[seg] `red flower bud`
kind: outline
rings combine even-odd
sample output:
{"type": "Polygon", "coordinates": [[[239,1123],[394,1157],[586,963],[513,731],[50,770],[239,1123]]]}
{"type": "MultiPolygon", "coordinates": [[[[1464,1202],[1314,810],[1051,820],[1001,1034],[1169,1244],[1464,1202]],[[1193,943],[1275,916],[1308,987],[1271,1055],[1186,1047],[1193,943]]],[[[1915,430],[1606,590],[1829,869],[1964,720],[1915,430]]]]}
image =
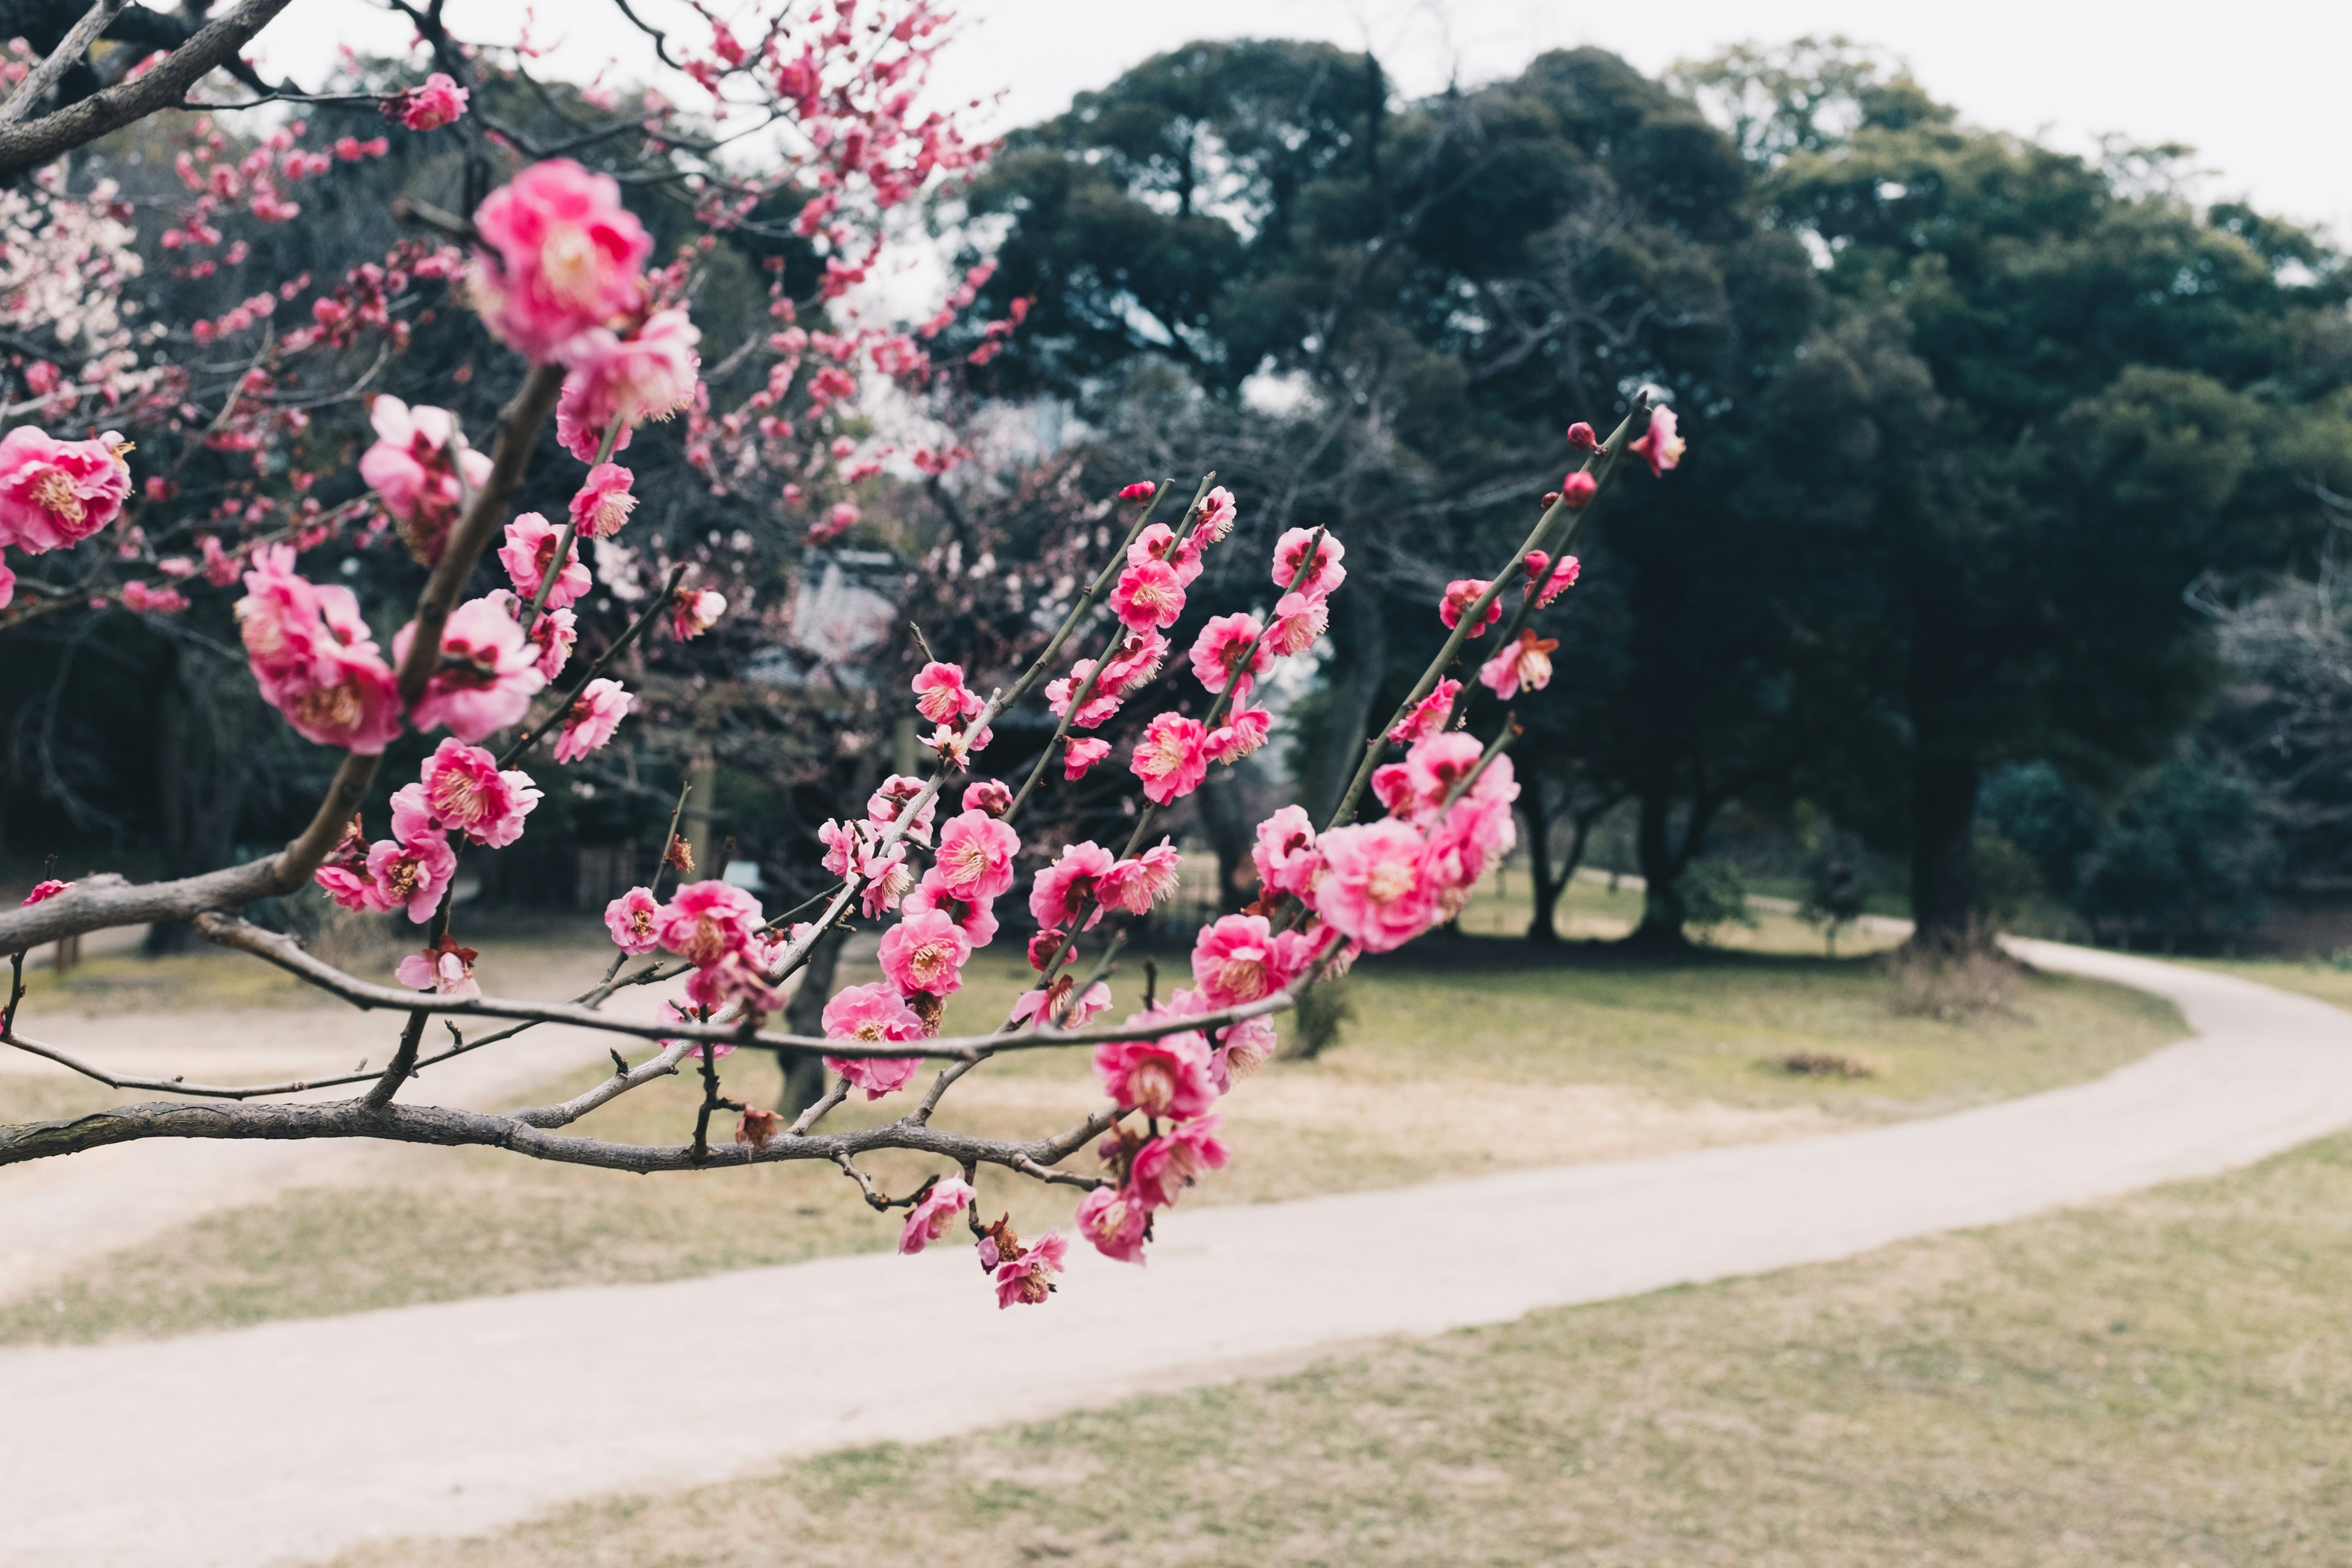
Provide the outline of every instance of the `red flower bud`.
{"type": "Polygon", "coordinates": [[[1560,492],[1557,491],[1546,492],[1541,500],[1542,507],[1548,510],[1560,500],[1560,492]]]}
{"type": "Polygon", "coordinates": [[[1587,423],[1580,421],[1571,425],[1566,432],[1567,442],[1573,449],[1587,450],[1594,448],[1599,445],[1593,428],[1587,423]]]}
{"type": "Polygon", "coordinates": [[[1597,482],[1590,473],[1575,472],[1566,476],[1563,481],[1562,493],[1568,506],[1573,510],[1580,510],[1591,500],[1597,489],[1597,482]]]}
{"type": "Polygon", "coordinates": [[[1118,498],[1128,500],[1148,500],[1156,493],[1156,486],[1150,481],[1142,481],[1129,485],[1120,490],[1118,498]]]}

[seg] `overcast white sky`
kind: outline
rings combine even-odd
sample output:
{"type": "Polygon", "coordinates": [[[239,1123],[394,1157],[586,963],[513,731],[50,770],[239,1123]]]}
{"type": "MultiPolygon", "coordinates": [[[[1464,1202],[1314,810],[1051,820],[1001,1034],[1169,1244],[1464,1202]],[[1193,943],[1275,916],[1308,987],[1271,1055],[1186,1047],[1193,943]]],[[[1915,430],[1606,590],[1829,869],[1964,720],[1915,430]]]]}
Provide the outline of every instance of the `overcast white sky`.
{"type": "MultiPolygon", "coordinates": [[[[1513,73],[1544,48],[1598,44],[1651,72],[1735,42],[1841,32],[1904,56],[1929,89],[1977,123],[2035,134],[2086,151],[2102,132],[2194,144],[2214,175],[2210,195],[2247,195],[2273,212],[2328,226],[2352,242],[2352,0],[2274,0],[2263,5],[2219,5],[2175,0],[1652,0],[1602,5],[1554,0],[964,0],[965,34],[940,57],[941,83],[960,96],[1003,97],[994,122],[1003,129],[1049,114],[1155,53],[1201,37],[1312,37],[1375,49],[1408,93],[1513,73]]],[[[338,41],[396,47],[405,30],[324,0],[299,0],[261,39],[270,63],[312,75],[338,41]]],[[[625,43],[615,12],[593,0],[539,5],[540,34],[578,28],[569,57],[596,62],[625,43]]],[[[516,0],[470,0],[469,9],[488,17],[520,13],[516,0]]],[[[750,6],[719,0],[719,13],[750,6]]]]}

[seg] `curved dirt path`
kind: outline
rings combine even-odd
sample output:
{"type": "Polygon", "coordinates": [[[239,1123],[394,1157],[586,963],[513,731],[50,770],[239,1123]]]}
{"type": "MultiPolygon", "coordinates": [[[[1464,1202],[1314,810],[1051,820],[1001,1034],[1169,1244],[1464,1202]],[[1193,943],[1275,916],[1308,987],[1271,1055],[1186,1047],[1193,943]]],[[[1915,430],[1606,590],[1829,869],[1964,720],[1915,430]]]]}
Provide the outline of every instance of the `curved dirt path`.
{"type": "Polygon", "coordinates": [[[788,1456],[886,1439],[918,1440],[1111,1401],[1140,1390],[1238,1377],[1366,1338],[1507,1321],[1529,1310],[1850,1256],[1904,1237],[2000,1221],[2238,1166],[2352,1124],[2352,1015],[2251,983],[2122,955],[2020,942],[2033,963],[2138,986],[2177,1003],[2194,1036],[2091,1083],[1933,1119],[1832,1136],[1169,1216],[1147,1271],[1109,1264],[1076,1248],[1062,1295],[1045,1309],[997,1312],[965,1249],[857,1257],[671,1283],[506,1297],[146,1343],[0,1352],[0,1564],[251,1564],[322,1557],[369,1537],[479,1531],[579,1496],[685,1487],[788,1456]],[[688,1345],[812,1348],[793,1382],[774,1384],[688,1345]]]}

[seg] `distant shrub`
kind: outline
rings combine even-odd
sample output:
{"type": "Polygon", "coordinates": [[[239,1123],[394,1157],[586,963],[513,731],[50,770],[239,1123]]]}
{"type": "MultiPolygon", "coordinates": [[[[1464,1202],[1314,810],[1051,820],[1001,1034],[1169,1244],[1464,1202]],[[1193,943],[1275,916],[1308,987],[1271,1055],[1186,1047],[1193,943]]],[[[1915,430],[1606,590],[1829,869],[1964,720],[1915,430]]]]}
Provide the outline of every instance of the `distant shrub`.
{"type": "Polygon", "coordinates": [[[2238,934],[2266,920],[2283,860],[2276,843],[2259,814],[2255,785],[2235,764],[2197,748],[2166,764],[2128,800],[2114,823],[2081,861],[2074,903],[2095,927],[2112,933],[2194,943],[2238,934]]]}
{"type": "Polygon", "coordinates": [[[1326,981],[1306,990],[1294,1011],[1288,1038],[1276,1055],[1283,1060],[1311,1060],[1339,1043],[1344,1028],[1355,1016],[1348,982],[1326,981]]]}
{"type": "Polygon", "coordinates": [[[1702,935],[1727,923],[1752,928],[1758,923],[1749,910],[1745,881],[1738,867],[1727,858],[1705,858],[1689,862],[1675,884],[1687,926],[1697,929],[1702,935]]]}

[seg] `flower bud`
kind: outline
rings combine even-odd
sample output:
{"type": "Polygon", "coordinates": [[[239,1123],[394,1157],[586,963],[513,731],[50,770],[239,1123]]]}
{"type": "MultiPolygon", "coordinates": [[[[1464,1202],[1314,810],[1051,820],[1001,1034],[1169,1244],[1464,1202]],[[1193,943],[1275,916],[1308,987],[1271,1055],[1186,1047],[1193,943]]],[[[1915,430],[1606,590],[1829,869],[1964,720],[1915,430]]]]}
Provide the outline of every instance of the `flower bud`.
{"type": "Polygon", "coordinates": [[[1119,499],[1127,500],[1141,500],[1150,499],[1156,492],[1156,485],[1149,481],[1140,481],[1124,487],[1119,492],[1119,499]]]}
{"type": "Polygon", "coordinates": [[[1591,500],[1597,489],[1597,482],[1590,473],[1577,472],[1567,475],[1563,480],[1562,494],[1567,505],[1573,510],[1580,510],[1591,500]]]}
{"type": "Polygon", "coordinates": [[[1566,432],[1566,440],[1572,449],[1588,450],[1595,448],[1599,444],[1593,429],[1590,424],[1580,421],[1571,425],[1566,432]]]}

